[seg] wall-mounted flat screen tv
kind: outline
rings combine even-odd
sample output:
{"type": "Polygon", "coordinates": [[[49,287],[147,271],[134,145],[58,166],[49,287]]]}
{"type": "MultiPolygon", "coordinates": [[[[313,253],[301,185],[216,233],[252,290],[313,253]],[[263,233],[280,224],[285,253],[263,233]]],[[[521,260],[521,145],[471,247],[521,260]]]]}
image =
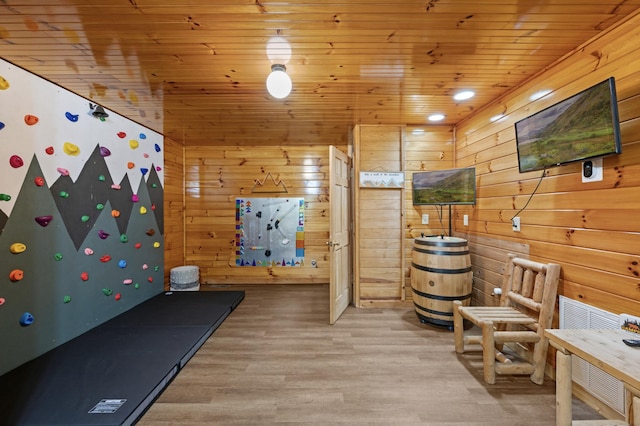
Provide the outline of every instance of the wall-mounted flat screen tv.
{"type": "Polygon", "coordinates": [[[412,187],[413,197],[413,205],[437,205],[466,204],[471,205],[475,204],[476,194],[476,189],[475,168],[461,168],[459,169],[454,169],[418,172],[413,174],[413,183],[412,187]]]}
{"type": "Polygon", "coordinates": [[[621,152],[621,142],[615,81],[612,77],[531,116],[515,123],[518,161],[520,173],[539,170],[576,161],[582,161],[592,158],[601,157],[621,152]]]}

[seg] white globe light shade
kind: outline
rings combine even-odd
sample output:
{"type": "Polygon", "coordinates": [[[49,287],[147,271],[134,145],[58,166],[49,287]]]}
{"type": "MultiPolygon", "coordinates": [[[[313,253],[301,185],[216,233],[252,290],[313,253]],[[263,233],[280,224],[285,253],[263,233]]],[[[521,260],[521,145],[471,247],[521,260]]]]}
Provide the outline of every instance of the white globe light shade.
{"type": "Polygon", "coordinates": [[[269,93],[274,97],[278,99],[282,99],[288,96],[292,89],[292,83],[291,79],[285,71],[284,66],[279,66],[275,65],[272,67],[272,71],[267,78],[266,82],[266,86],[269,93]]]}

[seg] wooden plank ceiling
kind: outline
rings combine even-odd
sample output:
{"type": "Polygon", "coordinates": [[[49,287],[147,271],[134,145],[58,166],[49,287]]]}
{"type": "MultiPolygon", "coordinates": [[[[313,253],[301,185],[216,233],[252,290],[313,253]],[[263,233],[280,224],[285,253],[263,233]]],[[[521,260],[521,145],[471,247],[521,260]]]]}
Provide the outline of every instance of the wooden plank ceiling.
{"type": "Polygon", "coordinates": [[[148,126],[185,145],[338,144],[348,141],[348,129],[355,124],[424,124],[431,113],[443,113],[446,117],[440,124],[453,125],[516,86],[602,31],[639,10],[640,0],[310,0],[4,0],[0,2],[0,57],[106,107],[148,126]],[[292,57],[285,65],[293,81],[293,93],[283,101],[272,98],[265,90],[265,80],[272,64],[266,53],[266,43],[277,34],[289,43],[292,57]],[[461,89],[475,90],[477,95],[468,101],[453,101],[452,94],[461,89]]]}

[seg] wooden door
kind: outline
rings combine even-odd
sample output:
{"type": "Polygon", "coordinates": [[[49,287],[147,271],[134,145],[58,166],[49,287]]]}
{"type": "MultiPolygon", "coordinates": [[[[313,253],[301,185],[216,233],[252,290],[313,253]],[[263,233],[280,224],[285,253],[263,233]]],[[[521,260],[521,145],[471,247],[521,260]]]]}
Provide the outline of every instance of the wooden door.
{"type": "Polygon", "coordinates": [[[330,237],[328,243],[330,250],[330,324],[334,324],[347,307],[351,301],[351,274],[350,201],[350,164],[348,156],[333,146],[330,146],[330,237]]]}

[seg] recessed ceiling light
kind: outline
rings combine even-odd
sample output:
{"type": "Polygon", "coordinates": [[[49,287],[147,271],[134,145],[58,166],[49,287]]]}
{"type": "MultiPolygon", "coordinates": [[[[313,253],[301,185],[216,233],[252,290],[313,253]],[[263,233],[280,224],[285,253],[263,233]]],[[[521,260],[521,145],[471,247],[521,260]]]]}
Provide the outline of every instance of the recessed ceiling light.
{"type": "Polygon", "coordinates": [[[453,96],[454,100],[460,101],[462,100],[466,100],[471,98],[476,94],[472,91],[468,90],[464,91],[462,91],[457,93],[453,96]]]}
{"type": "Polygon", "coordinates": [[[434,114],[433,114],[428,117],[428,120],[434,122],[438,121],[442,121],[445,117],[445,115],[438,113],[434,114]]]}
{"type": "Polygon", "coordinates": [[[492,122],[495,122],[507,116],[503,114],[499,114],[490,118],[491,123],[492,122]]]}
{"type": "Polygon", "coordinates": [[[534,101],[539,99],[551,93],[551,90],[541,90],[531,95],[529,98],[530,101],[534,101]]]}

